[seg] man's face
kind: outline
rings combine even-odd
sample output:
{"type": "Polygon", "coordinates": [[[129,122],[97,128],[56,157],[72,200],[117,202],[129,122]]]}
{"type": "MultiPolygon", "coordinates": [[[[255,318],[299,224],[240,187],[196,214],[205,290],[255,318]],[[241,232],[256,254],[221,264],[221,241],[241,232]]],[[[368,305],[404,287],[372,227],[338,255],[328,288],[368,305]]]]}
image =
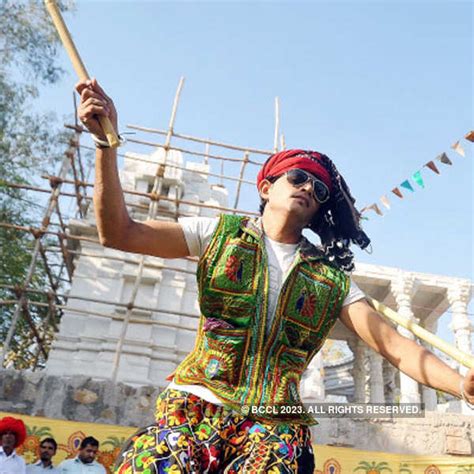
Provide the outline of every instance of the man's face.
{"type": "Polygon", "coordinates": [[[280,211],[285,211],[299,218],[302,223],[306,224],[310,222],[321,205],[314,199],[312,184],[310,180],[299,186],[292,186],[284,174],[278,178],[272,185],[264,184],[260,187],[262,197],[268,200],[267,205],[270,209],[280,211]]]}
{"type": "Polygon", "coordinates": [[[49,462],[55,454],[56,450],[53,444],[49,442],[43,442],[40,446],[40,457],[41,461],[45,462],[49,462]]]}
{"type": "Polygon", "coordinates": [[[79,455],[78,456],[81,461],[86,464],[91,463],[94,461],[98,451],[98,446],[86,445],[84,448],[79,451],[79,455]]]}
{"type": "Polygon", "coordinates": [[[16,435],[14,431],[8,430],[10,431],[6,431],[1,434],[1,444],[3,448],[12,449],[15,447],[16,441],[16,435]]]}

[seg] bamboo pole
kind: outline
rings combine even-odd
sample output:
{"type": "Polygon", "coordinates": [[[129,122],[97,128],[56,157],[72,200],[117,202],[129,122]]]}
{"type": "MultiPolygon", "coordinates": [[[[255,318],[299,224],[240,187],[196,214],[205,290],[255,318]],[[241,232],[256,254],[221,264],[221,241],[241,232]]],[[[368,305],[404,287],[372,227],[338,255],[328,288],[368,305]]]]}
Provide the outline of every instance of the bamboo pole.
{"type": "MultiPolygon", "coordinates": [[[[113,382],[117,381],[121,357],[124,343],[132,311],[141,281],[144,265],[145,256],[141,256],[140,261],[128,305],[126,313],[121,329],[115,352],[111,376],[113,382]]],[[[181,77],[174,99],[164,147],[165,155],[163,162],[158,168],[155,176],[151,194],[153,196],[159,196],[161,193],[163,179],[162,176],[164,170],[163,166],[166,165],[171,141],[173,134],[178,104],[184,83],[184,78],[181,77]]],[[[158,207],[158,200],[154,199],[150,205],[148,213],[149,218],[154,219],[157,213],[158,207]]]]}
{"type": "Polygon", "coordinates": [[[276,153],[279,151],[278,146],[279,133],[280,125],[280,115],[279,98],[275,96],[275,120],[274,139],[274,143],[273,152],[276,153]]]}
{"type": "MultiPolygon", "coordinates": [[[[68,250],[68,254],[69,253],[77,257],[79,256],[84,257],[102,259],[109,260],[118,261],[129,264],[137,265],[139,261],[128,258],[122,257],[116,257],[108,255],[89,253],[82,251],[68,250]]],[[[165,270],[192,275],[195,275],[196,272],[194,271],[172,266],[147,262],[149,263],[145,263],[145,267],[148,268],[161,270],[165,270]]],[[[51,247],[46,251],[54,252],[58,252],[57,247],[51,247]]]]}
{"type": "MultiPolygon", "coordinates": [[[[208,208],[226,212],[236,212],[240,214],[251,216],[259,216],[259,213],[255,212],[232,208],[212,204],[208,204],[192,201],[184,200],[180,199],[180,204],[187,204],[196,207],[208,208]]],[[[157,201],[175,202],[175,198],[169,198],[166,196],[153,193],[154,192],[147,193],[131,190],[123,189],[124,194],[127,194],[144,197],[157,201]]],[[[21,189],[24,189],[48,193],[47,189],[14,183],[4,182],[5,185],[21,189]]],[[[139,208],[147,208],[149,207],[133,203],[126,203],[127,206],[139,208]]],[[[75,197],[76,193],[71,193],[61,192],[61,195],[69,197],[75,197]]],[[[94,200],[92,196],[82,195],[82,198],[88,201],[94,200]]],[[[162,212],[166,212],[164,209],[162,212]]],[[[186,214],[180,214],[184,216],[186,214]]]]}
{"type": "MultiPolygon", "coordinates": [[[[191,151],[187,149],[175,146],[174,145],[171,149],[187,154],[198,156],[206,157],[209,159],[219,160],[231,162],[235,162],[240,163],[242,159],[238,158],[226,157],[219,155],[211,154],[207,154],[200,152],[191,151]]],[[[134,143],[149,146],[155,148],[162,148],[165,146],[158,142],[154,142],[136,139],[129,138],[127,142],[134,143]]],[[[252,160],[249,160],[249,164],[260,166],[263,164],[252,160]]]]}
{"type": "Polygon", "coordinates": [[[239,179],[236,191],[236,194],[234,204],[234,213],[235,213],[239,212],[236,210],[238,205],[240,194],[243,176],[244,176],[245,169],[248,162],[248,153],[246,152],[242,161],[242,163],[239,175],[239,179]]]}
{"type": "MultiPolygon", "coordinates": [[[[242,160],[240,158],[236,158],[219,155],[191,150],[173,145],[170,149],[176,150],[188,155],[197,156],[205,158],[219,160],[235,162],[239,162],[242,160]]],[[[144,145],[149,146],[154,148],[159,147],[164,147],[164,144],[157,142],[153,142],[129,138],[126,140],[131,143],[135,143],[144,145]]],[[[91,133],[85,128],[80,126],[65,124],[65,128],[76,130],[80,130],[86,133],[91,133]]],[[[250,160],[249,159],[249,163],[260,166],[262,163],[250,160]]],[[[86,148],[91,150],[95,150],[95,147],[91,147],[86,145],[81,145],[82,148],[86,148]]],[[[125,154],[118,153],[118,156],[125,156],[125,154]]],[[[208,142],[203,139],[203,143],[209,144],[208,142]]]]}
{"type": "MultiPolygon", "coordinates": [[[[113,313],[102,313],[97,311],[83,310],[65,305],[53,304],[54,309],[89,316],[95,316],[120,321],[124,321],[124,316],[113,313]]],[[[162,321],[145,318],[135,317],[130,319],[130,323],[141,324],[145,325],[169,327],[175,329],[184,329],[195,333],[198,327],[187,327],[180,324],[176,324],[166,321],[162,321]]],[[[33,301],[26,302],[31,306],[48,307],[48,303],[33,301]]],[[[15,304],[16,300],[0,301],[0,305],[15,304]]],[[[197,320],[199,318],[193,318],[197,320]]]]}
{"type": "Polygon", "coordinates": [[[74,159],[74,155],[70,155],[72,156],[69,156],[71,163],[71,167],[73,174],[74,179],[73,181],[75,189],[75,194],[77,203],[77,207],[79,214],[80,218],[84,218],[83,212],[82,211],[82,207],[81,203],[82,199],[82,194],[79,189],[79,185],[77,184],[79,181],[77,172],[74,159]]]}
{"type": "Polygon", "coordinates": [[[374,309],[395,323],[411,331],[414,335],[448,355],[455,360],[466,367],[470,368],[474,368],[474,357],[468,354],[463,352],[458,349],[409,319],[401,316],[393,310],[373,298],[366,296],[367,299],[374,309]]]}
{"type": "MultiPolygon", "coordinates": [[[[92,303],[96,303],[108,305],[125,309],[131,308],[152,313],[162,313],[177,316],[182,316],[194,319],[199,318],[199,314],[169,310],[162,308],[150,307],[127,303],[122,303],[103,299],[84,297],[86,296],[71,295],[56,293],[57,296],[68,300],[74,300],[92,303]]],[[[23,292],[43,295],[47,294],[46,292],[32,288],[22,288],[23,292]]],[[[18,288],[12,285],[0,284],[0,287],[12,290],[13,292],[18,291],[18,288]]],[[[68,305],[67,309],[69,309],[68,305]]]]}
{"type": "MultiPolygon", "coordinates": [[[[166,165],[167,167],[185,171],[189,173],[202,174],[213,177],[220,178],[221,182],[220,184],[223,186],[223,180],[234,181],[239,182],[239,178],[228,176],[223,174],[223,168],[225,162],[221,161],[221,174],[214,173],[208,172],[203,172],[198,170],[181,167],[176,165],[168,164],[166,165]]],[[[132,160],[140,162],[152,164],[156,165],[155,161],[139,157],[135,157],[127,154],[126,159],[132,160]]],[[[252,185],[256,185],[256,181],[245,180],[241,179],[242,183],[252,185]]],[[[171,149],[176,150],[174,147],[171,149]]]]}
{"type": "MultiPolygon", "coordinates": [[[[47,334],[47,329],[50,323],[52,314],[53,314],[54,310],[54,303],[52,303],[50,298],[48,298],[48,303],[47,305],[48,309],[47,313],[46,320],[43,325],[43,329],[42,338],[43,342],[46,338],[47,334]]],[[[40,353],[40,347],[38,347],[34,358],[33,371],[37,371],[36,370],[38,366],[40,353]]],[[[45,356],[45,360],[46,360],[48,355],[46,352],[45,356]]]]}
{"type": "MultiPolygon", "coordinates": [[[[49,226],[51,216],[54,210],[56,200],[59,198],[61,183],[57,183],[57,185],[52,187],[51,195],[48,202],[47,208],[42,221],[42,227],[36,234],[32,230],[32,232],[35,237],[35,244],[32,256],[26,276],[23,284],[23,288],[28,287],[33,277],[35,270],[40,248],[40,239],[49,226]]],[[[12,341],[25,299],[24,294],[21,293],[9,328],[5,339],[0,357],[0,366],[3,366],[12,341]]],[[[69,170],[70,163],[66,156],[63,160],[59,176],[60,178],[64,178],[69,170]]],[[[73,147],[71,144],[69,150],[73,147]]],[[[77,131],[75,135],[79,135],[77,131]]]]}
{"type": "MultiPolygon", "coordinates": [[[[45,4],[64,47],[80,80],[83,81],[89,79],[89,75],[86,69],[63,19],[61,13],[54,0],[45,0],[45,4]]],[[[120,142],[109,118],[102,116],[97,116],[98,119],[110,146],[115,147],[119,146],[120,142]]]]}
{"type": "MultiPolygon", "coordinates": [[[[61,228],[62,232],[58,232],[57,236],[63,258],[62,262],[63,262],[67,272],[68,276],[69,282],[72,282],[72,277],[74,270],[73,263],[66,245],[64,245],[64,238],[67,234],[66,227],[63,220],[59,205],[59,198],[56,202],[56,206],[55,208],[61,228]]],[[[78,198],[77,203],[81,202],[78,198]]],[[[71,164],[73,163],[73,159],[71,159],[71,164]]],[[[76,192],[77,193],[79,192],[77,187],[76,192]]]]}
{"type": "MultiPolygon", "coordinates": [[[[265,155],[267,156],[272,154],[271,150],[258,149],[256,148],[239,146],[217,141],[195,137],[190,135],[180,134],[174,132],[173,135],[176,138],[206,144],[204,143],[209,143],[211,145],[223,148],[239,151],[252,153],[265,155]]],[[[127,128],[157,134],[163,135],[167,135],[167,131],[146,127],[131,124],[127,124],[127,128]]]]}
{"type": "Polygon", "coordinates": [[[22,231],[34,233],[34,232],[39,231],[43,234],[55,235],[56,236],[61,235],[70,239],[74,240],[83,241],[96,244],[101,245],[99,239],[95,239],[87,237],[71,235],[72,234],[62,234],[61,232],[49,231],[44,231],[39,228],[29,227],[12,224],[0,222],[0,227],[12,228],[18,230],[22,230],[22,231]]]}
{"type": "MultiPolygon", "coordinates": [[[[174,145],[169,148],[189,155],[203,157],[203,158],[235,162],[240,162],[242,158],[236,158],[230,157],[192,150],[174,145]]],[[[131,138],[127,138],[127,142],[149,146],[155,148],[165,147],[162,143],[131,138]]],[[[85,133],[91,133],[85,128],[80,126],[68,124],[64,124],[65,128],[76,130],[80,130],[85,133]]],[[[208,139],[196,139],[194,140],[209,145],[214,143],[208,139]]],[[[250,153],[256,153],[255,149],[247,148],[249,149],[236,147],[237,150],[247,151],[250,153]]],[[[261,166],[264,162],[254,161],[249,159],[249,164],[261,166]]],[[[87,148],[93,150],[96,149],[85,145],[81,145],[82,148],[87,148]]],[[[176,138],[178,137],[174,132],[172,136],[176,138]]],[[[125,154],[118,154],[118,156],[125,156],[125,154]]],[[[272,154],[269,150],[268,155],[272,154]]],[[[165,136],[166,133],[162,132],[165,136]]]]}

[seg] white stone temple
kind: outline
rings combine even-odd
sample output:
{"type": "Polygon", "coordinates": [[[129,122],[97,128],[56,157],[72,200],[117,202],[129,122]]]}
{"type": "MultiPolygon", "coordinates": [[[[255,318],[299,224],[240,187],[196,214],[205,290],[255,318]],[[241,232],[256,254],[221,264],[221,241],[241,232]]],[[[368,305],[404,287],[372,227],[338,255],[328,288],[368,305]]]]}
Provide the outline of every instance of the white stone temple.
{"type": "MultiPolygon", "coordinates": [[[[98,379],[109,379],[112,373],[124,317],[133,291],[140,256],[109,249],[91,241],[69,240],[69,248],[81,253],[75,260],[75,271],[66,309],[47,364],[47,372],[57,375],[85,375],[98,379]]],[[[195,277],[196,263],[193,259],[167,260],[145,256],[143,271],[118,362],[117,381],[135,385],[167,386],[166,378],[192,348],[199,315],[195,277]]],[[[388,364],[384,359],[352,336],[339,321],[329,337],[348,349],[336,360],[325,360],[321,351],[313,360],[302,381],[302,395],[307,400],[342,400],[362,402],[424,402],[428,411],[465,410],[456,399],[447,406],[439,407],[435,391],[420,385],[388,364]]],[[[472,355],[473,324],[467,313],[473,287],[471,280],[415,272],[376,265],[357,264],[353,278],[364,292],[436,334],[438,319],[450,308],[452,316],[451,327],[457,348],[472,355]]],[[[161,193],[170,199],[157,201],[157,219],[173,220],[179,215],[213,216],[218,212],[213,206],[228,207],[228,192],[222,185],[209,183],[209,165],[183,161],[181,152],[170,150],[160,179],[161,193]],[[207,204],[211,207],[199,207],[191,203],[207,204]]],[[[126,154],[121,179],[123,188],[143,192],[151,192],[157,166],[165,160],[165,151],[160,148],[150,155],[126,154]]],[[[97,239],[93,210],[90,205],[86,219],[69,221],[69,233],[97,239]]],[[[150,198],[127,193],[126,200],[130,215],[138,221],[147,217],[150,198]]],[[[410,338],[414,335],[399,327],[400,332],[410,338]]]]}

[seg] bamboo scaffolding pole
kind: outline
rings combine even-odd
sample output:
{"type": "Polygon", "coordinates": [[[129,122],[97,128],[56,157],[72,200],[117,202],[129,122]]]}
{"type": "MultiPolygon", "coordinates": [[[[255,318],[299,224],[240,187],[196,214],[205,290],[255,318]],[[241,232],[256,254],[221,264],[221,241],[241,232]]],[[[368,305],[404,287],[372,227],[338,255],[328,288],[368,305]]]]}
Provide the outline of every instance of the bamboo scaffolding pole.
{"type": "MultiPolygon", "coordinates": [[[[12,228],[18,230],[32,233],[36,232],[40,232],[45,235],[53,235],[57,236],[59,235],[63,235],[62,232],[50,231],[44,231],[40,228],[29,226],[30,227],[7,223],[0,222],[0,227],[12,228]]],[[[86,241],[91,243],[95,243],[100,245],[99,239],[93,239],[88,237],[78,236],[68,234],[64,237],[75,240],[86,241]]]]}
{"type": "Polygon", "coordinates": [[[21,230],[27,232],[33,233],[37,230],[43,234],[54,235],[56,236],[61,235],[70,239],[74,240],[83,241],[96,244],[101,245],[99,239],[95,239],[87,237],[80,236],[76,236],[71,234],[62,234],[61,232],[49,231],[43,231],[42,229],[38,228],[23,226],[12,224],[0,222],[0,227],[12,228],[17,230],[21,230]]]}
{"type": "MultiPolygon", "coordinates": [[[[167,164],[166,167],[180,170],[195,174],[210,176],[230,181],[239,181],[239,178],[227,175],[214,173],[205,171],[196,170],[173,164],[167,164]]],[[[156,166],[160,164],[153,160],[145,158],[141,156],[134,156],[130,154],[117,153],[117,156],[125,158],[128,160],[151,164],[156,166]]],[[[88,182],[84,180],[64,180],[65,183],[87,187],[93,187],[93,183],[88,182]]],[[[256,186],[256,181],[242,179],[242,183],[256,186]]],[[[93,150],[93,148],[86,145],[80,145],[80,148],[84,148],[89,150],[93,150]]],[[[42,175],[41,178],[47,178],[48,175],[42,175]]],[[[171,147],[170,150],[176,150],[175,148],[171,147]]],[[[193,164],[197,162],[189,162],[193,164]]],[[[222,162],[220,166],[224,166],[222,162]]],[[[240,158],[238,162],[242,161],[240,158]]]]}
{"type": "MultiPolygon", "coordinates": [[[[54,307],[49,298],[48,301],[48,310],[47,312],[46,319],[43,325],[42,338],[43,342],[46,338],[47,334],[47,329],[50,324],[51,320],[52,311],[54,311],[54,307]]],[[[37,369],[39,362],[40,350],[39,346],[34,357],[33,369],[33,373],[37,369]]],[[[45,354],[45,361],[47,358],[48,354],[45,354]]]]}
{"type": "MultiPolygon", "coordinates": [[[[61,13],[54,0],[45,0],[45,4],[59,36],[76,72],[76,73],[81,81],[87,80],[89,79],[89,75],[80,56],[64,21],[62,17],[61,13]]],[[[120,142],[109,118],[104,116],[99,115],[98,119],[110,146],[115,147],[119,146],[120,142]]]]}
{"type": "MultiPolygon", "coordinates": [[[[37,234],[33,233],[35,237],[35,245],[27,273],[23,285],[24,288],[28,287],[33,278],[39,253],[40,239],[49,226],[50,219],[55,207],[55,202],[59,197],[61,183],[57,183],[52,189],[45,214],[42,221],[42,227],[37,234]]],[[[14,335],[24,301],[24,294],[22,293],[19,298],[7,334],[4,341],[2,351],[0,357],[0,366],[3,366],[10,347],[10,345],[14,335]]],[[[59,175],[63,179],[69,170],[70,165],[70,161],[65,157],[62,162],[61,169],[59,175]]],[[[78,136],[79,132],[76,132],[76,136],[78,136]]],[[[73,147],[71,144],[69,150],[73,147]]]]}
{"type": "MultiPolygon", "coordinates": [[[[179,134],[173,131],[173,137],[181,139],[201,143],[208,143],[214,146],[238,151],[264,155],[268,156],[272,154],[272,150],[267,150],[250,147],[246,147],[234,145],[228,143],[220,142],[213,140],[205,139],[196,137],[189,135],[183,134],[179,134]]],[[[131,129],[146,132],[162,135],[167,135],[167,131],[158,129],[129,124],[125,125],[131,129]]]]}
{"type": "MultiPolygon", "coordinates": [[[[130,323],[167,327],[182,330],[180,329],[196,332],[197,327],[187,327],[180,324],[175,324],[170,322],[157,320],[157,319],[140,318],[136,316],[130,319],[130,323]]],[[[120,321],[124,321],[124,316],[117,314],[102,313],[97,311],[83,310],[63,305],[54,305],[55,309],[64,310],[70,312],[87,316],[95,316],[120,321]]],[[[28,301],[28,304],[35,306],[47,307],[48,303],[28,301]]],[[[17,300],[13,300],[9,301],[0,301],[0,305],[5,304],[15,304],[17,300]]]]}
{"type": "MultiPolygon", "coordinates": [[[[138,267],[128,306],[118,339],[112,367],[111,378],[113,382],[117,381],[122,351],[132,311],[131,307],[133,307],[137,295],[143,272],[145,256],[142,256],[138,267]]],[[[179,100],[184,83],[184,78],[180,78],[177,90],[174,99],[164,147],[165,153],[163,164],[159,166],[155,175],[154,181],[151,194],[155,196],[160,196],[163,182],[162,178],[164,170],[163,165],[166,165],[171,140],[173,136],[174,126],[179,100]]],[[[153,200],[148,211],[148,218],[155,219],[158,208],[158,204],[157,200],[153,200]]]]}
{"type": "MultiPolygon", "coordinates": [[[[221,211],[230,212],[235,212],[239,213],[243,215],[252,216],[260,216],[260,214],[256,212],[249,211],[220,206],[218,205],[208,204],[191,201],[180,199],[180,204],[183,205],[184,204],[202,208],[213,209],[221,211]]],[[[152,201],[157,202],[162,201],[171,202],[175,202],[175,199],[151,192],[152,193],[140,193],[136,191],[127,191],[128,194],[140,195],[144,195],[144,197],[149,197],[152,201]]],[[[145,208],[148,206],[138,205],[134,205],[137,207],[145,208]]],[[[92,197],[85,197],[88,199],[92,200],[92,197]]],[[[159,212],[164,212],[161,208],[159,212]]]]}
{"type": "Polygon", "coordinates": [[[179,212],[180,199],[179,198],[180,189],[179,185],[175,185],[175,221],[178,222],[179,212]]]}
{"type": "MultiPolygon", "coordinates": [[[[80,256],[84,257],[101,259],[119,261],[128,264],[138,265],[139,261],[128,258],[120,257],[116,257],[108,255],[88,253],[83,251],[68,250],[69,253],[75,256],[80,256]]],[[[170,271],[192,275],[195,275],[195,271],[183,269],[181,268],[167,265],[154,263],[150,262],[144,264],[146,268],[162,270],[170,271]]],[[[55,252],[59,251],[51,248],[46,251],[55,252]]]]}
{"type": "MultiPolygon", "coordinates": [[[[240,163],[242,161],[240,158],[226,157],[209,153],[210,154],[206,154],[201,152],[197,152],[175,146],[169,149],[177,151],[187,154],[197,156],[206,157],[209,159],[218,160],[228,162],[240,163]]],[[[165,146],[159,142],[155,142],[129,138],[128,141],[132,143],[149,146],[155,148],[162,148],[165,146]]],[[[261,163],[249,159],[249,164],[261,166],[261,163]]]]}
{"type": "Polygon", "coordinates": [[[279,98],[275,96],[275,118],[274,139],[274,143],[273,152],[276,153],[279,151],[278,148],[279,130],[280,128],[280,113],[279,98]]]}
{"type": "Polygon", "coordinates": [[[64,234],[60,233],[59,232],[57,236],[63,257],[63,261],[65,262],[65,267],[67,271],[68,276],[68,280],[71,284],[72,282],[72,277],[74,269],[72,263],[68,257],[68,251],[67,247],[64,243],[64,234]]]}
{"type": "MultiPolygon", "coordinates": [[[[188,155],[197,156],[210,159],[220,160],[234,162],[239,162],[242,160],[240,158],[228,157],[219,155],[191,150],[173,145],[170,149],[181,152],[188,155]]],[[[148,146],[155,148],[163,148],[164,144],[157,142],[153,142],[131,138],[127,138],[127,142],[131,143],[135,143],[148,146]]],[[[85,133],[90,133],[88,130],[82,127],[68,124],[64,124],[65,127],[74,130],[81,130],[85,133]]],[[[249,163],[255,165],[260,166],[262,163],[253,160],[249,160],[249,163]]],[[[84,145],[80,147],[89,149],[94,150],[95,148],[84,145]]],[[[125,156],[125,154],[118,154],[118,156],[125,156]]],[[[203,143],[208,143],[204,140],[203,138],[203,143]]]]}
{"type": "Polygon", "coordinates": [[[64,220],[61,213],[59,203],[59,198],[56,202],[55,210],[58,218],[59,226],[60,227],[62,232],[65,234],[67,233],[67,226],[64,222],[64,220]]]}
{"type": "MultiPolygon", "coordinates": [[[[235,199],[234,204],[234,209],[237,209],[238,204],[240,196],[242,181],[247,163],[248,163],[248,155],[247,151],[244,155],[241,166],[239,176],[239,181],[237,186],[235,199]]],[[[234,211],[235,214],[238,211],[234,211]]]]}
{"type": "MultiPolygon", "coordinates": [[[[163,309],[165,308],[150,307],[127,303],[116,302],[103,299],[93,298],[82,296],[56,293],[58,297],[64,298],[68,300],[74,300],[107,305],[122,308],[126,310],[131,309],[135,309],[139,311],[144,311],[152,313],[160,313],[178,316],[182,316],[192,318],[194,319],[199,318],[199,314],[163,309]]],[[[44,295],[48,293],[32,288],[22,288],[23,292],[44,295]]],[[[13,291],[18,291],[18,288],[12,285],[0,284],[0,287],[12,290],[13,291]]],[[[65,307],[65,309],[69,310],[70,306],[65,307]]]]}
{"type": "MultiPolygon", "coordinates": [[[[232,208],[216,205],[180,199],[180,204],[183,204],[192,206],[218,210],[226,212],[236,212],[244,215],[253,216],[259,216],[259,213],[245,210],[232,208]]],[[[175,202],[175,198],[170,198],[164,195],[160,195],[152,192],[146,193],[127,189],[123,189],[124,194],[126,194],[143,197],[147,197],[152,200],[157,201],[175,202]]],[[[6,185],[40,192],[49,192],[45,189],[14,183],[5,182],[6,185]]],[[[133,203],[126,203],[128,206],[142,208],[146,208],[146,206],[140,205],[133,203]]],[[[60,195],[68,197],[75,197],[75,193],[67,193],[61,192],[60,195]]],[[[93,196],[82,195],[83,199],[90,201],[93,201],[93,196]]],[[[93,186],[93,183],[87,183],[87,185],[93,186]]],[[[58,177],[54,177],[48,176],[51,178],[60,178],[58,177]]],[[[44,179],[48,179],[45,175],[44,179]]],[[[162,212],[165,210],[159,210],[162,212]]]]}
{"type": "Polygon", "coordinates": [[[57,235],[58,240],[63,257],[63,262],[67,272],[68,276],[69,282],[72,282],[72,277],[74,270],[72,259],[70,257],[67,247],[64,243],[64,236],[67,235],[66,227],[63,220],[60,210],[59,203],[59,198],[56,202],[55,210],[59,220],[62,232],[57,235]]]}
{"type": "Polygon", "coordinates": [[[469,368],[474,368],[474,357],[469,354],[463,352],[417,324],[413,321],[400,315],[390,308],[376,300],[366,295],[368,302],[373,306],[375,310],[382,314],[390,320],[407,329],[422,340],[446,354],[462,365],[469,368]]]}
{"type": "Polygon", "coordinates": [[[75,193],[76,197],[77,207],[79,214],[80,218],[84,217],[82,210],[82,194],[79,190],[79,187],[77,183],[79,182],[77,171],[75,165],[74,159],[74,155],[70,155],[72,156],[69,156],[71,163],[71,167],[73,174],[74,178],[73,182],[75,189],[75,193]]]}
{"type": "MultiPolygon", "coordinates": [[[[171,168],[182,170],[190,173],[199,174],[219,178],[221,179],[221,186],[223,186],[222,180],[234,181],[239,182],[239,178],[234,177],[225,175],[221,172],[221,174],[218,174],[210,172],[205,172],[178,166],[177,165],[167,164],[166,167],[171,168]]],[[[135,157],[127,154],[126,158],[132,160],[140,162],[152,164],[156,165],[157,163],[155,161],[142,158],[135,157]]],[[[256,181],[245,180],[241,179],[242,183],[252,185],[256,185],[256,181]]],[[[224,162],[221,162],[221,170],[224,165],[224,162]]],[[[170,148],[174,150],[176,148],[170,148]]]]}
{"type": "MultiPolygon", "coordinates": [[[[191,150],[174,145],[169,149],[181,152],[188,155],[203,157],[205,160],[212,159],[233,162],[242,162],[241,158],[228,157],[220,155],[212,154],[208,152],[200,152],[195,150],[191,150]]],[[[162,148],[166,145],[159,142],[154,142],[132,138],[128,138],[126,142],[149,146],[155,148],[162,148]]],[[[80,126],[65,124],[65,127],[75,130],[79,129],[86,133],[90,133],[88,130],[80,126]]],[[[264,163],[248,159],[248,163],[256,166],[260,166],[264,163]]],[[[86,145],[81,145],[82,148],[93,150],[95,148],[86,145]]],[[[203,138],[202,143],[209,145],[208,141],[203,138]]],[[[125,156],[125,154],[118,153],[118,156],[125,156]]],[[[250,154],[251,151],[244,150],[250,154]]],[[[172,136],[177,137],[173,133],[172,136]]],[[[268,152],[269,156],[272,152],[268,152]]]]}
{"type": "Polygon", "coordinates": [[[38,331],[29,311],[27,301],[26,299],[22,299],[22,311],[24,316],[27,321],[34,336],[35,337],[39,347],[45,358],[47,358],[47,353],[44,347],[43,341],[38,331]]]}
{"type": "Polygon", "coordinates": [[[53,290],[53,291],[57,288],[54,279],[47,257],[45,249],[41,241],[40,240],[39,249],[40,255],[42,259],[48,279],[50,283],[50,285],[53,290]]]}
{"type": "MultiPolygon", "coordinates": [[[[45,188],[29,185],[18,183],[14,183],[2,180],[0,182],[4,185],[13,188],[17,189],[21,189],[44,193],[48,193],[47,194],[51,193],[51,191],[45,188]]],[[[61,192],[62,197],[63,196],[70,197],[74,197],[77,195],[74,193],[61,192]]],[[[39,206],[44,209],[45,207],[43,206],[39,206]]]]}
{"type": "MultiPolygon", "coordinates": [[[[186,204],[195,207],[199,207],[213,209],[222,211],[233,212],[235,211],[243,215],[254,216],[259,216],[259,214],[255,212],[243,210],[236,210],[232,208],[223,207],[218,205],[208,204],[197,202],[184,200],[180,200],[180,204],[186,204]]],[[[137,191],[124,191],[123,193],[146,197],[152,200],[158,201],[175,202],[175,199],[162,195],[154,195],[151,193],[141,193],[137,191]]],[[[145,210],[150,207],[146,205],[126,202],[127,207],[137,208],[145,210]]],[[[160,209],[160,214],[167,214],[174,217],[174,212],[164,209],[160,209]]],[[[94,197],[86,195],[82,197],[87,201],[92,201],[94,197]]],[[[182,212],[181,211],[180,216],[192,216],[195,214],[190,214],[182,212]]],[[[69,195],[68,193],[61,193],[62,196],[74,196],[73,194],[69,195]]],[[[44,192],[48,191],[41,188],[34,191],[44,192]]],[[[20,228],[24,228],[24,226],[17,226],[20,228]]]]}

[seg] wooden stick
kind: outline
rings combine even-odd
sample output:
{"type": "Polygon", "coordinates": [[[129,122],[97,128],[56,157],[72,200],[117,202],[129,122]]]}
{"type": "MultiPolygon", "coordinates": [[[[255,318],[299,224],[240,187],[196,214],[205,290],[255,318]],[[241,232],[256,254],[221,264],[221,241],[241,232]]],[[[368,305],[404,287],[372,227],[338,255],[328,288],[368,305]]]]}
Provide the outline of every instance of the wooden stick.
{"type": "MultiPolygon", "coordinates": [[[[89,75],[81,59],[70,34],[55,1],[53,0],[45,0],[45,4],[54,24],[59,36],[77,74],[80,80],[89,80],[89,75]]],[[[98,116],[98,119],[103,130],[111,147],[119,147],[120,142],[112,124],[108,117],[98,116]]]]}
{"type": "Polygon", "coordinates": [[[401,316],[391,309],[378,301],[368,296],[365,296],[374,309],[385,316],[392,321],[412,332],[413,334],[429,344],[443,352],[464,366],[470,368],[474,368],[474,357],[458,349],[422,327],[410,320],[401,316]]]}

